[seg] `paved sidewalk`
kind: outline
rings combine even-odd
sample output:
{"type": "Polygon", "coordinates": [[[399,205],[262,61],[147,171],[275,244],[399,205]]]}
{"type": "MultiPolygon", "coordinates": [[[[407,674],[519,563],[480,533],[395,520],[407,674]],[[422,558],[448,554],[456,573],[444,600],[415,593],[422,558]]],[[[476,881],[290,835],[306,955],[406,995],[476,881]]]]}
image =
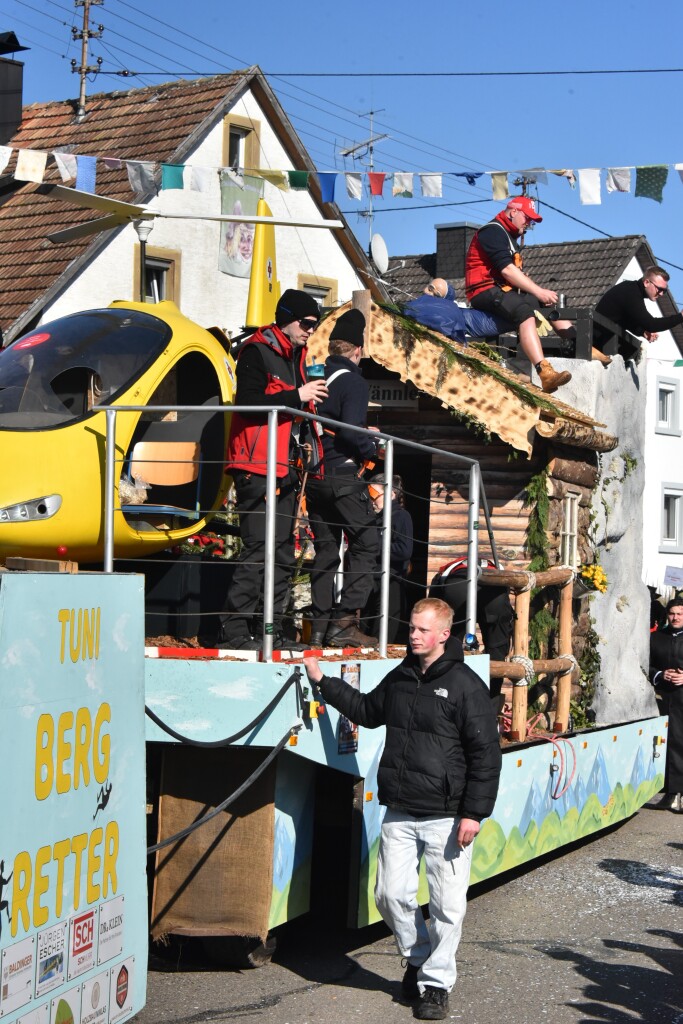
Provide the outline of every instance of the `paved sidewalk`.
{"type": "MultiPolygon", "coordinates": [[[[546,1020],[555,1024],[627,1024],[683,1024],[683,816],[649,807],[612,831],[487,890],[480,886],[472,893],[458,958],[459,978],[451,999],[450,1019],[475,1024],[534,1024],[546,1020]]],[[[251,972],[219,971],[207,968],[201,945],[193,942],[172,950],[176,959],[165,958],[164,969],[150,971],[147,1008],[136,1018],[142,1024],[189,1024],[241,1020],[270,1024],[399,1024],[413,1020],[411,1009],[397,1001],[402,968],[391,937],[381,925],[359,932],[328,932],[321,921],[296,921],[278,931],[278,949],[273,964],[251,972]]]]}

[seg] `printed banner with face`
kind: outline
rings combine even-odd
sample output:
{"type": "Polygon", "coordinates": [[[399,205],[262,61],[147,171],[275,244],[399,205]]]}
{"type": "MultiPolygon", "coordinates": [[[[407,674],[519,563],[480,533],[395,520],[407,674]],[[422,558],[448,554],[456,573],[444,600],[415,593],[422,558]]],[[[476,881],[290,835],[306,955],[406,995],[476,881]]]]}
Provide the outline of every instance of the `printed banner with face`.
{"type": "Polygon", "coordinates": [[[258,201],[263,192],[263,180],[246,174],[238,179],[231,171],[221,171],[221,214],[245,215],[245,221],[221,223],[218,267],[221,272],[237,277],[248,278],[251,273],[255,226],[246,219],[247,214],[256,215],[258,201]]]}

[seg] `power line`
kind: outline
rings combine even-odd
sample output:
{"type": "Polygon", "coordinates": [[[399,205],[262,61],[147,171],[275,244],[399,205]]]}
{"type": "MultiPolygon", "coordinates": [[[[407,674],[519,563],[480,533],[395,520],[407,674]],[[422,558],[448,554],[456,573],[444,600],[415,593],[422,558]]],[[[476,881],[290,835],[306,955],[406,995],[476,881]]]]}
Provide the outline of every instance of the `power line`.
{"type": "MultiPolygon", "coordinates": [[[[363,72],[300,72],[264,71],[263,73],[273,78],[333,78],[337,79],[360,78],[421,78],[538,77],[582,76],[644,75],[683,73],[683,68],[652,68],[650,69],[626,69],[554,70],[532,71],[528,70],[508,71],[436,72],[432,71],[406,72],[377,72],[373,71],[363,72]]],[[[201,76],[209,76],[216,73],[213,71],[195,72],[201,76]]],[[[181,72],[169,70],[158,73],[176,75],[181,72]]],[[[142,72],[131,72],[131,74],[138,74],[142,72]]],[[[161,38],[166,38],[156,33],[161,38]]]]}
{"type": "Polygon", "coordinates": [[[375,71],[363,72],[267,72],[268,75],[291,78],[449,78],[488,77],[538,77],[587,75],[600,76],[681,73],[683,68],[649,68],[645,69],[590,69],[554,70],[480,71],[449,71],[379,72],[375,71]]]}

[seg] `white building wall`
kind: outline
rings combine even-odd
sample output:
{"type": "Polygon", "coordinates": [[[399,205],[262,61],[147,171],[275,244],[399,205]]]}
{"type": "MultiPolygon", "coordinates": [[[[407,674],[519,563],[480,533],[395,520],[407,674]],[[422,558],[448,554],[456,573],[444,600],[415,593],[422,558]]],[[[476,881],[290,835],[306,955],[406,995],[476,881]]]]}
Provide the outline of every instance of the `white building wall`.
{"type": "MultiPolygon", "coordinates": [[[[663,331],[655,342],[649,343],[643,339],[641,358],[645,358],[645,373],[639,371],[640,380],[646,391],[644,445],[643,540],[643,559],[642,578],[645,583],[658,589],[661,594],[669,596],[663,581],[667,565],[683,567],[683,534],[678,552],[671,545],[667,551],[662,543],[663,488],[665,484],[677,484],[681,487],[682,533],[683,529],[683,438],[680,433],[682,421],[680,400],[678,404],[678,433],[668,433],[658,427],[658,378],[678,381],[679,397],[683,386],[683,368],[673,365],[682,357],[671,331],[663,331]]],[[[634,257],[619,280],[632,280],[642,277],[643,271],[634,257]]],[[[662,316],[663,312],[655,301],[645,300],[646,308],[655,316],[662,316]]],[[[621,442],[627,441],[626,437],[620,437],[621,442]]]]}
{"type": "MultiPolygon", "coordinates": [[[[241,330],[245,319],[249,281],[227,275],[218,270],[220,223],[197,220],[167,220],[158,218],[148,240],[148,246],[181,251],[180,306],[185,315],[205,326],[216,325],[233,334],[241,330]]],[[[45,308],[42,323],[79,310],[104,306],[117,299],[139,299],[134,293],[134,256],[138,239],[134,227],[130,225],[112,234],[111,240],[89,265],[80,272],[60,295],[45,308]]],[[[331,230],[276,227],[277,269],[282,290],[297,286],[299,273],[334,279],[338,282],[338,302],[350,300],[353,289],[364,287],[331,230]]],[[[164,190],[149,204],[153,208],[168,213],[183,213],[196,216],[221,214],[219,173],[212,179],[210,191],[203,193],[189,189],[190,169],[185,171],[185,188],[181,190],[164,190]]],[[[291,168],[291,164],[275,132],[252,94],[248,92],[232,108],[231,113],[260,122],[261,167],[279,170],[291,168]]],[[[275,216],[321,220],[320,211],[307,191],[285,192],[266,182],[263,195],[275,216]]],[[[219,168],[223,159],[223,121],[219,122],[186,159],[186,164],[219,168]]]]}

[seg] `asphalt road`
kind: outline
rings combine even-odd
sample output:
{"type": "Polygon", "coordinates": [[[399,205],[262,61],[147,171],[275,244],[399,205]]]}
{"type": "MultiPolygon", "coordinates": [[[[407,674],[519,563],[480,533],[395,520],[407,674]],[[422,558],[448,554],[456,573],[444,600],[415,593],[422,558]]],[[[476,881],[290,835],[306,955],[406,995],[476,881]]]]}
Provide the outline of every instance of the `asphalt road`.
{"type": "MultiPolygon", "coordinates": [[[[683,815],[648,807],[614,830],[508,878],[507,884],[473,889],[458,956],[458,982],[451,996],[450,1019],[475,1024],[562,1024],[683,1023],[683,815]]],[[[411,1008],[398,1002],[402,968],[389,932],[381,925],[358,932],[330,931],[322,920],[303,919],[278,929],[278,949],[271,964],[248,972],[210,968],[199,941],[176,942],[151,963],[146,1008],[137,1018],[138,1024],[192,1024],[239,1020],[271,1024],[400,1024],[412,1020],[411,1008]]]]}

